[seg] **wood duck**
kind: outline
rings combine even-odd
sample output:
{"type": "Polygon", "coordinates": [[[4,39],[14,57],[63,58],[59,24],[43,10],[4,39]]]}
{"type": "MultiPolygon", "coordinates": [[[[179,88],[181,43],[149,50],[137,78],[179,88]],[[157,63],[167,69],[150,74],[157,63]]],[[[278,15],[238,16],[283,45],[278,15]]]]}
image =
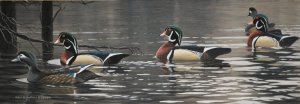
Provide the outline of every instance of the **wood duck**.
{"type": "Polygon", "coordinates": [[[230,48],[210,47],[190,46],[180,46],[181,44],[182,36],[183,36],[182,32],[180,28],[175,26],[167,26],[163,32],[160,36],[164,36],[168,37],[168,41],[162,44],[160,48],[157,50],[156,54],[156,58],[158,58],[160,62],[165,63],[172,63],[172,61],[204,61],[202,62],[213,60],[218,56],[224,54],[230,53],[231,51],[231,49],[230,48]],[[178,44],[178,46],[175,45],[178,44]]]}
{"type": "Polygon", "coordinates": [[[27,77],[27,81],[31,83],[35,83],[54,84],[73,84],[85,82],[85,81],[99,77],[101,77],[94,73],[87,70],[92,64],[88,65],[85,66],[80,68],[76,67],[63,68],[49,69],[41,69],[41,68],[37,66],[36,58],[35,57],[32,53],[24,51],[20,51],[22,52],[19,52],[16,58],[11,61],[14,62],[21,62],[27,65],[29,69],[27,77]]]}
{"type": "Polygon", "coordinates": [[[291,36],[279,34],[276,34],[268,31],[268,25],[265,25],[269,23],[268,22],[267,18],[263,16],[259,16],[259,15],[254,18],[253,24],[255,24],[255,26],[256,30],[251,33],[248,38],[247,44],[248,46],[252,46],[253,48],[258,47],[283,47],[283,48],[291,46],[294,42],[298,40],[299,38],[295,36],[291,36]]]}
{"type": "Polygon", "coordinates": [[[119,53],[110,53],[99,51],[92,51],[80,53],[78,51],[78,46],[76,38],[71,34],[67,32],[61,32],[59,35],[58,39],[56,40],[55,44],[62,43],[63,43],[64,47],[65,47],[65,51],[61,54],[60,61],[62,65],[79,65],[88,64],[103,65],[107,65],[116,64],[120,62],[122,58],[129,56],[129,54],[119,53]]]}
{"type": "MultiPolygon", "coordinates": [[[[258,16],[266,18],[268,22],[268,17],[264,14],[259,14],[256,9],[257,8],[251,7],[249,8],[249,12],[248,16],[252,17],[252,19],[247,25],[245,29],[246,36],[248,36],[253,32],[256,30],[255,25],[254,26],[253,22],[256,16],[258,16]]],[[[275,29],[275,23],[268,23],[268,31],[272,33],[278,34],[282,34],[280,29],[275,29]]]]}

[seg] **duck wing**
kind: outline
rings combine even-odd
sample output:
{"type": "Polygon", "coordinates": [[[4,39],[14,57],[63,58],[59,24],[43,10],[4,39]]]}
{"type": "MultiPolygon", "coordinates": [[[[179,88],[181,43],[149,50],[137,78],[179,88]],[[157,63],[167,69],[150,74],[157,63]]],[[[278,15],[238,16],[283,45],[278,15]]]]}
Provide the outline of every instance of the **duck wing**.
{"type": "Polygon", "coordinates": [[[67,74],[52,74],[54,75],[49,75],[44,77],[40,80],[38,81],[39,83],[48,84],[72,84],[76,83],[76,82],[75,78],[71,75],[67,74]]]}
{"type": "Polygon", "coordinates": [[[85,52],[82,52],[77,55],[92,55],[97,57],[103,60],[108,56],[109,56],[110,53],[102,51],[89,51],[85,52]]]}
{"type": "Polygon", "coordinates": [[[281,47],[289,47],[290,46],[299,39],[299,37],[293,36],[284,36],[280,39],[279,43],[281,47]]]}
{"type": "Polygon", "coordinates": [[[79,71],[74,74],[74,76],[76,79],[76,83],[81,83],[87,81],[91,79],[96,79],[94,78],[101,77],[92,72],[86,69],[89,68],[91,66],[93,66],[93,64],[89,64],[91,65],[87,65],[81,68],[79,71]]]}
{"type": "Polygon", "coordinates": [[[173,49],[184,49],[193,51],[201,53],[203,53],[203,52],[205,48],[206,47],[195,46],[197,45],[193,45],[189,46],[177,46],[173,49]]]}
{"type": "Polygon", "coordinates": [[[100,51],[89,51],[87,52],[81,53],[78,55],[84,55],[88,54],[89,55],[93,55],[98,57],[103,60],[104,65],[116,64],[118,63],[124,58],[128,56],[129,56],[129,54],[121,53],[111,53],[100,51]]]}
{"type": "Polygon", "coordinates": [[[207,48],[205,49],[203,54],[200,59],[202,60],[200,61],[208,61],[215,60],[215,58],[221,55],[227,54],[231,52],[231,48],[214,47],[209,47],[211,48],[207,48]]]}
{"type": "Polygon", "coordinates": [[[82,72],[77,74],[75,78],[76,78],[76,83],[80,83],[93,79],[101,77],[102,76],[97,75],[94,73],[88,70],[86,70],[82,71],[82,72]]]}
{"type": "Polygon", "coordinates": [[[194,46],[181,46],[173,48],[175,49],[184,49],[196,52],[198,52],[200,56],[200,60],[203,61],[212,60],[221,55],[230,53],[231,52],[231,48],[214,47],[204,47],[198,46],[192,45],[194,46]]]}
{"type": "Polygon", "coordinates": [[[58,73],[53,73],[50,75],[43,77],[39,82],[43,83],[52,84],[68,84],[81,83],[86,81],[92,79],[99,77],[101,77],[92,72],[87,70],[90,67],[94,65],[92,64],[84,66],[79,69],[78,70],[77,66],[75,67],[70,67],[62,69],[67,71],[63,71],[59,69],[55,69],[55,70],[59,70],[58,73]]]}
{"type": "Polygon", "coordinates": [[[77,72],[81,69],[82,65],[67,66],[65,67],[60,66],[56,65],[52,65],[46,64],[48,65],[39,66],[38,70],[47,75],[60,74],[76,73],[77,72]]]}

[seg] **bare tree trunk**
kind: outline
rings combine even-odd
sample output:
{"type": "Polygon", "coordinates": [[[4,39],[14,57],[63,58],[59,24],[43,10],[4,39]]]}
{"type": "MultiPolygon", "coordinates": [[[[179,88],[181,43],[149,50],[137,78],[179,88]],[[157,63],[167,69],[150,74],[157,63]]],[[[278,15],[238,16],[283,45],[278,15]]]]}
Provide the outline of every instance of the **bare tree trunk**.
{"type": "MultiPolygon", "coordinates": [[[[8,30],[3,30],[3,27],[0,31],[0,57],[3,58],[11,58],[16,56],[17,50],[17,39],[14,34],[7,31],[8,30]]],[[[1,12],[9,18],[0,17],[0,24],[6,28],[7,29],[14,30],[12,31],[17,31],[16,23],[15,18],[16,20],[16,13],[15,2],[11,1],[1,1],[1,12]]],[[[3,16],[2,14],[1,16],[3,16]]]]}
{"type": "MultiPolygon", "coordinates": [[[[42,26],[42,38],[44,41],[51,42],[53,41],[53,21],[52,23],[53,12],[52,1],[43,1],[42,4],[42,22],[41,20],[42,26]]],[[[53,45],[43,43],[42,45],[43,51],[43,61],[47,61],[53,58],[53,49],[54,51],[53,45]]]]}

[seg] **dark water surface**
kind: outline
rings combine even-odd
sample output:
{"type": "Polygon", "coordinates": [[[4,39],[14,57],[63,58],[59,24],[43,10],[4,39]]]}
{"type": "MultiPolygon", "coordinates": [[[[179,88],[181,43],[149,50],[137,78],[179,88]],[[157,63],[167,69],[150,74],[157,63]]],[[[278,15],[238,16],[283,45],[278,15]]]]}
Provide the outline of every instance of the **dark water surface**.
{"type": "MultiPolygon", "coordinates": [[[[276,104],[300,104],[300,92],[300,53],[299,40],[291,47],[287,49],[262,49],[253,54],[246,46],[244,32],[245,24],[249,22],[251,18],[247,17],[248,13],[248,8],[252,6],[257,8],[259,12],[264,13],[269,16],[270,21],[276,23],[276,27],[282,29],[283,33],[300,36],[300,1],[292,0],[260,1],[262,0],[208,0],[204,1],[192,0],[103,0],[85,5],[75,2],[60,2],[65,9],[57,16],[54,22],[54,34],[64,31],[74,33],[78,40],[79,44],[83,44],[104,46],[135,46],[140,48],[144,53],[144,55],[133,55],[123,60],[119,65],[108,68],[99,68],[99,71],[104,77],[86,82],[82,84],[67,86],[68,85],[39,85],[29,84],[24,82],[26,75],[27,69],[24,65],[11,63],[6,61],[1,61],[0,68],[0,100],[4,103],[37,103],[42,104],[49,103],[72,104],[110,103],[115,104],[126,103],[130,104],[135,103],[186,103],[190,104],[197,103],[204,104],[209,103],[213,104],[217,103],[244,104],[265,104],[269,103],[276,104]],[[232,48],[232,53],[218,58],[224,62],[216,62],[208,65],[201,62],[177,62],[173,65],[163,66],[154,58],[154,54],[164,40],[159,35],[166,26],[171,24],[175,24],[181,27],[184,34],[183,41],[183,45],[216,46],[232,48]]],[[[40,39],[39,5],[29,5],[25,6],[18,4],[17,13],[17,20],[19,24],[18,31],[36,39],[40,39]]],[[[19,39],[19,49],[34,52],[40,59],[42,51],[39,44],[29,42],[19,39]]],[[[63,47],[55,47],[54,57],[57,59],[63,50],[63,47]]],[[[114,52],[130,52],[126,50],[113,50],[114,52]]],[[[82,50],[88,50],[85,48],[79,48],[82,50]]],[[[56,11],[59,8],[53,7],[56,11]]]]}

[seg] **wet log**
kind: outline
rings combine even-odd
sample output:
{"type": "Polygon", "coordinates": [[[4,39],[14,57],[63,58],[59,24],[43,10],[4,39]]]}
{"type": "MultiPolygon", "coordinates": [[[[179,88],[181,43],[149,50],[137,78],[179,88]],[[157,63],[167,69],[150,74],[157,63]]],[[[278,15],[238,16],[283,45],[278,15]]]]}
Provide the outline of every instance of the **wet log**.
{"type": "MultiPolygon", "coordinates": [[[[42,25],[42,39],[47,42],[52,42],[53,40],[53,24],[52,20],[53,14],[53,5],[52,1],[43,1],[42,4],[42,17],[41,21],[42,25]]],[[[53,52],[54,48],[52,44],[48,44],[44,43],[42,44],[43,54],[43,58],[42,56],[43,61],[45,61],[49,60],[53,58],[53,52]]]]}
{"type": "Polygon", "coordinates": [[[2,28],[0,30],[0,57],[3,59],[9,59],[15,57],[17,52],[17,39],[15,35],[7,30],[6,29],[9,29],[13,31],[17,31],[16,20],[15,22],[16,14],[15,2],[11,1],[1,1],[1,12],[4,14],[1,14],[0,22],[1,26],[5,27],[5,29],[2,28]]]}

